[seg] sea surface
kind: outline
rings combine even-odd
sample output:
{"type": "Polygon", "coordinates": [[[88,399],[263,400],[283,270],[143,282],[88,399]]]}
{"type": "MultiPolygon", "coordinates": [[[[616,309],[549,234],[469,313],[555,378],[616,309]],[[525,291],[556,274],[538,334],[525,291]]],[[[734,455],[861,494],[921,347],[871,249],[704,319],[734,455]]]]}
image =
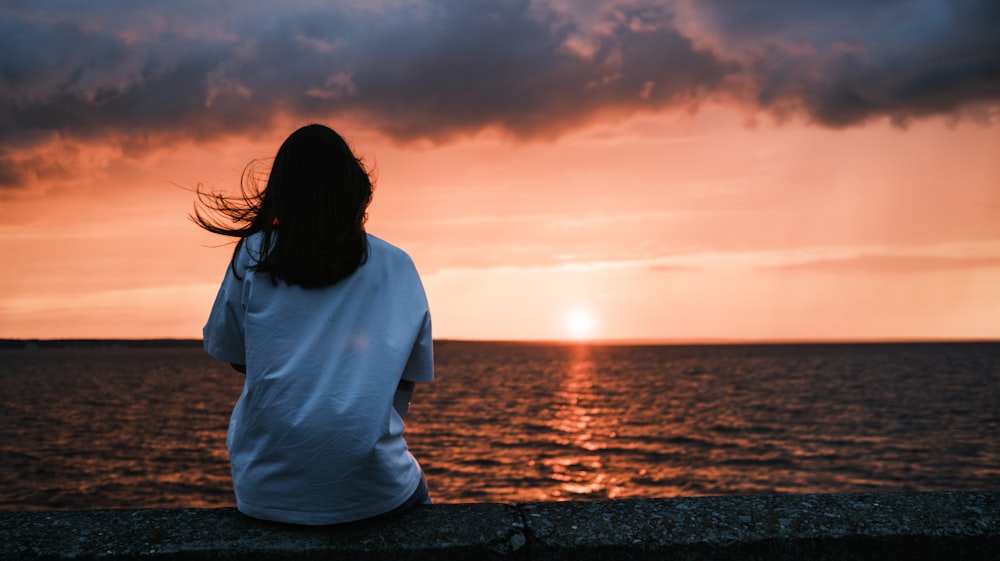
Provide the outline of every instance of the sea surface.
{"type": "MultiPolygon", "coordinates": [[[[435,502],[574,500],[613,498],[820,492],[1000,490],[1000,343],[645,346],[501,343],[438,341],[435,348],[437,382],[419,385],[407,419],[407,441],[427,474],[435,502]]],[[[141,507],[211,507],[234,505],[225,443],[228,415],[241,390],[242,375],[205,355],[197,342],[131,343],[115,345],[81,343],[0,349],[0,510],[141,507]]]]}

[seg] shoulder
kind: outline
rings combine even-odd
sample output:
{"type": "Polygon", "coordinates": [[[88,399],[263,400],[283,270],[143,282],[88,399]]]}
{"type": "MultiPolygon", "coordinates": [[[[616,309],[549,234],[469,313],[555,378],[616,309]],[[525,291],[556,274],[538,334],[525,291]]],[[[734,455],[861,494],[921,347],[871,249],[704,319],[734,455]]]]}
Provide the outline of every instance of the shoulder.
{"type": "Polygon", "coordinates": [[[235,268],[241,275],[250,269],[259,259],[262,242],[262,234],[258,232],[240,240],[233,256],[233,260],[235,268]]]}
{"type": "Polygon", "coordinates": [[[386,241],[371,234],[367,234],[369,255],[369,259],[373,259],[398,264],[403,264],[413,267],[413,262],[410,256],[402,249],[386,241]]]}

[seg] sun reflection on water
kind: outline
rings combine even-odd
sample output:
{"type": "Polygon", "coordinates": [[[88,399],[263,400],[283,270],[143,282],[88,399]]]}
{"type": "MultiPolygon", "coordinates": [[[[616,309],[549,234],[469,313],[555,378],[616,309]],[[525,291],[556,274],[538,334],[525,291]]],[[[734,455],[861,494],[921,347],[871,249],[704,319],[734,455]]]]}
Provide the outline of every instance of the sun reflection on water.
{"type": "Polygon", "coordinates": [[[549,478],[560,483],[551,493],[552,498],[559,499],[586,498],[613,498],[619,496],[623,490],[618,479],[605,473],[604,458],[600,452],[605,448],[604,438],[615,438],[614,426],[617,422],[606,409],[598,406],[601,397],[594,387],[596,369],[590,355],[591,349],[587,344],[573,347],[570,362],[555,398],[555,404],[551,412],[554,418],[549,422],[549,427],[554,430],[555,441],[566,454],[543,459],[542,464],[550,471],[549,478]]]}

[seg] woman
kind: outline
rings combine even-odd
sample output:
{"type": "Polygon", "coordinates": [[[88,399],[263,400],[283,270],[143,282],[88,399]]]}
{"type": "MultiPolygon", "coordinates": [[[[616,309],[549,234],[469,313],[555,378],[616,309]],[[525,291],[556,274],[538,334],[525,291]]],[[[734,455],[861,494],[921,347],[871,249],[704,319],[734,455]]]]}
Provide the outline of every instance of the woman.
{"type": "Polygon", "coordinates": [[[206,352],[246,373],[243,391],[232,413],[227,440],[238,510],[252,517],[288,523],[316,525],[343,523],[398,512],[429,501],[423,472],[403,441],[403,418],[415,383],[433,379],[433,359],[430,317],[424,290],[410,257],[401,250],[365,232],[366,210],[372,198],[372,184],[367,170],[336,131],[321,125],[309,125],[294,132],[279,148],[263,191],[258,190],[251,167],[244,175],[242,198],[200,192],[193,220],[206,230],[239,239],[203,333],[206,352]]]}

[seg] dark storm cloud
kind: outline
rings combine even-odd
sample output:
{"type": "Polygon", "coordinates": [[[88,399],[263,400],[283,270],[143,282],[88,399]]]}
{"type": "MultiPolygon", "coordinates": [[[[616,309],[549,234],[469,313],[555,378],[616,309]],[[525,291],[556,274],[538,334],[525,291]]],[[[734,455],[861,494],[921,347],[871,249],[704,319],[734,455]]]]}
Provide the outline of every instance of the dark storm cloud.
{"type": "MultiPolygon", "coordinates": [[[[266,130],[275,114],[290,115],[306,121],[362,116],[372,127],[403,141],[424,138],[439,142],[494,127],[518,139],[550,138],[603,116],[620,116],[691,104],[710,96],[780,113],[805,113],[808,119],[831,126],[846,126],[884,115],[900,121],[916,116],[953,113],[969,104],[1000,101],[1000,4],[993,2],[858,2],[717,2],[595,1],[580,4],[519,0],[386,1],[379,9],[338,3],[287,2],[279,8],[247,2],[236,4],[177,1],[152,7],[125,2],[77,3],[39,0],[0,6],[0,143],[8,151],[57,138],[80,140],[115,138],[125,150],[140,150],[170,138],[201,139],[266,130]],[[577,6],[590,7],[590,18],[579,17],[577,6]]],[[[0,152],[0,184],[15,185],[23,174],[0,152]]]]}
{"type": "Polygon", "coordinates": [[[992,0],[958,0],[946,1],[886,0],[878,2],[863,0],[806,0],[790,3],[756,0],[733,2],[725,0],[706,0],[692,3],[692,14],[720,45],[720,55],[741,60],[754,104],[764,110],[804,112],[811,120],[832,127],[855,125],[877,117],[888,117],[901,124],[915,117],[952,113],[967,106],[1000,102],[1000,5],[992,0]]]}
{"type": "Polygon", "coordinates": [[[644,17],[659,28],[633,33],[624,22],[616,25],[609,36],[596,38],[593,52],[584,57],[565,48],[572,24],[550,12],[533,10],[527,1],[453,2],[406,10],[391,16],[371,12],[275,10],[272,15],[237,22],[230,31],[236,36],[192,40],[175,32],[159,34],[154,45],[127,45],[115,30],[84,30],[67,21],[53,24],[5,20],[0,30],[18,31],[0,39],[4,54],[0,72],[6,92],[3,122],[6,135],[37,128],[86,135],[135,125],[145,130],[184,126],[197,135],[258,125],[278,108],[307,117],[357,111],[371,117],[380,129],[400,138],[442,138],[495,125],[521,137],[558,132],[606,109],[627,113],[644,107],[654,109],[714,87],[736,67],[699,52],[669,24],[669,14],[657,9],[618,17],[644,17]],[[157,45],[167,46],[168,57],[157,52],[157,45]]]}

